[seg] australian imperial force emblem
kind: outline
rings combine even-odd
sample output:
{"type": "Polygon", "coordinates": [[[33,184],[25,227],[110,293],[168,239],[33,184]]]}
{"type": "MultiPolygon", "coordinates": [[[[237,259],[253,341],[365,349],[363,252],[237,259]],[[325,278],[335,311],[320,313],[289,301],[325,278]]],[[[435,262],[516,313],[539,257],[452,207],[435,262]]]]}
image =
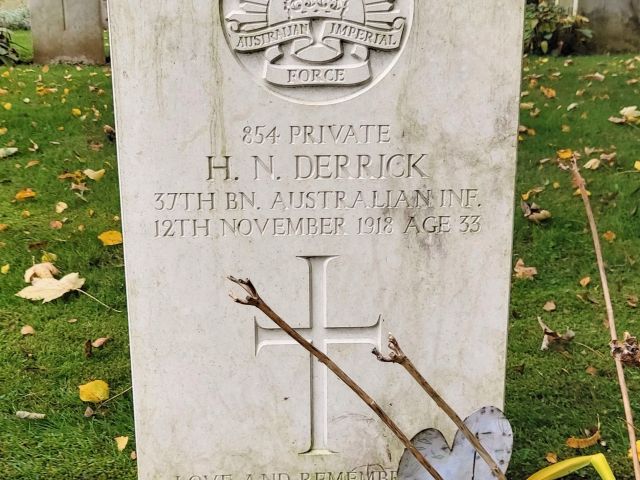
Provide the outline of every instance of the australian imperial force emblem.
{"type": "Polygon", "coordinates": [[[280,88],[295,87],[353,87],[367,85],[390,65],[401,49],[408,30],[408,20],[412,15],[413,0],[224,0],[222,16],[228,41],[242,63],[257,71],[256,56],[262,62],[261,78],[269,84],[280,88]]]}

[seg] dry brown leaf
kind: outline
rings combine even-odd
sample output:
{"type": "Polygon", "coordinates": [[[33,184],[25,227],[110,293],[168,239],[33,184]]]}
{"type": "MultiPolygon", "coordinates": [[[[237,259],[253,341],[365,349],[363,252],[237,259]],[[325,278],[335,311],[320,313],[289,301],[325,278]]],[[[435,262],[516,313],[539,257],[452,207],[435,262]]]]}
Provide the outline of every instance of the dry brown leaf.
{"type": "Polygon", "coordinates": [[[92,342],[91,343],[92,347],[95,348],[102,348],[110,339],[111,341],[111,337],[107,336],[108,337],[99,338],[92,342]]]}
{"type": "Polygon", "coordinates": [[[50,278],[38,278],[33,280],[31,286],[25,288],[15,295],[30,300],[42,300],[45,304],[63,296],[69,292],[81,289],[85,282],[85,279],[81,278],[78,273],[71,273],[60,279],[50,278]]]}
{"type": "Polygon", "coordinates": [[[625,365],[635,367],[640,367],[640,348],[636,337],[632,336],[629,332],[625,332],[623,342],[615,341],[611,343],[611,350],[613,355],[620,358],[621,362],[625,365]]]}
{"type": "Polygon", "coordinates": [[[543,307],[543,310],[550,312],[556,311],[557,309],[556,303],[554,301],[550,300],[551,301],[547,301],[543,307]]]}
{"type": "Polygon", "coordinates": [[[597,170],[601,165],[601,160],[597,158],[593,158],[586,162],[584,166],[585,169],[593,170],[597,170]]]}
{"type": "Polygon", "coordinates": [[[50,228],[58,230],[62,229],[63,225],[64,224],[60,221],[58,220],[54,220],[50,222],[50,228]]]}
{"type": "Polygon", "coordinates": [[[46,418],[46,415],[37,413],[22,411],[17,411],[15,416],[21,419],[34,420],[41,420],[46,418]]]}
{"type": "Polygon", "coordinates": [[[67,320],[68,323],[73,324],[78,322],[78,319],[75,318],[67,320]]]}
{"type": "Polygon", "coordinates": [[[551,213],[547,210],[541,209],[538,205],[534,203],[530,203],[523,201],[521,203],[521,208],[525,217],[530,221],[539,224],[543,221],[551,218],[552,217],[551,213]]]}
{"type": "Polygon", "coordinates": [[[638,296],[636,295],[628,295],[626,298],[626,302],[629,307],[633,308],[637,308],[639,304],[640,300],[638,296]]]}
{"type": "Polygon", "coordinates": [[[588,366],[586,369],[586,373],[592,376],[597,376],[598,374],[598,369],[592,366],[588,366]]]}
{"type": "Polygon", "coordinates": [[[585,79],[592,81],[597,81],[601,82],[605,80],[606,79],[605,75],[602,74],[598,72],[595,72],[597,73],[587,75],[586,74],[585,79]]]}
{"type": "Polygon", "coordinates": [[[37,264],[26,270],[24,276],[24,282],[29,283],[36,279],[52,278],[60,273],[58,269],[50,262],[46,262],[37,264]]]}
{"type": "Polygon", "coordinates": [[[69,205],[64,202],[57,202],[55,208],[56,213],[60,214],[64,212],[68,207],[68,206],[69,205]]]}
{"type": "Polygon", "coordinates": [[[586,288],[591,282],[591,277],[587,276],[587,277],[582,278],[579,282],[582,287],[586,288]]]}
{"type": "Polygon", "coordinates": [[[533,280],[538,273],[537,269],[534,267],[527,267],[523,259],[518,259],[514,268],[515,277],[519,279],[524,279],[533,280]]]}
{"type": "Polygon", "coordinates": [[[90,339],[88,340],[86,340],[84,344],[84,353],[85,357],[89,358],[92,356],[93,352],[92,347],[92,343],[90,339]]]}
{"type": "Polygon", "coordinates": [[[541,347],[541,350],[544,351],[548,350],[550,346],[556,344],[559,346],[561,346],[570,342],[575,338],[575,332],[569,329],[562,335],[551,329],[546,324],[539,316],[538,318],[538,322],[543,331],[543,339],[541,347]]]}
{"type": "Polygon", "coordinates": [[[130,456],[131,460],[135,461],[136,459],[137,461],[137,454],[135,450],[131,452],[130,456]]]}
{"type": "Polygon", "coordinates": [[[548,452],[545,457],[545,459],[548,463],[553,464],[559,463],[558,462],[558,458],[556,453],[552,452],[548,452]]]}
{"type": "Polygon", "coordinates": [[[599,428],[594,434],[587,438],[581,438],[571,437],[567,439],[566,444],[569,448],[578,449],[584,449],[596,445],[601,438],[601,434],[599,428]]]}
{"type": "Polygon", "coordinates": [[[540,90],[546,98],[551,99],[555,98],[557,97],[557,93],[555,89],[548,87],[542,86],[541,85],[540,90]]]}
{"type": "Polygon", "coordinates": [[[26,325],[21,328],[21,335],[25,336],[34,335],[36,334],[35,330],[32,326],[28,325],[26,325]]]}
{"type": "Polygon", "coordinates": [[[605,240],[610,243],[612,243],[617,237],[617,236],[614,232],[610,231],[607,231],[602,235],[604,240],[605,240]]]}
{"type": "Polygon", "coordinates": [[[94,416],[95,415],[95,411],[89,406],[88,405],[84,413],[84,417],[86,418],[90,418],[94,416]]]}
{"type": "Polygon", "coordinates": [[[9,227],[9,225],[7,224],[0,224],[0,232],[6,231],[9,227]]]}

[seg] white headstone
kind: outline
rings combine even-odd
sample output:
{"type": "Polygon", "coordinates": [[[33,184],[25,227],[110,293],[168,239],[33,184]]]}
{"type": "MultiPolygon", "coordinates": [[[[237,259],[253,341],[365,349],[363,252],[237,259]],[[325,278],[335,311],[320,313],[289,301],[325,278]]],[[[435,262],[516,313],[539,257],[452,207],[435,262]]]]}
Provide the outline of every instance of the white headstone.
{"type": "Polygon", "coordinates": [[[483,406],[503,404],[523,5],[511,0],[493,0],[483,3],[446,0],[221,0],[111,2],[110,14],[125,241],[139,473],[144,480],[393,480],[404,449],[361,400],[257,312],[230,302],[227,275],[249,277],[276,311],[347,370],[394,417],[410,437],[430,426],[443,430],[451,439],[455,428],[399,366],[379,364],[369,352],[392,331],[419,368],[463,417],[483,406]]]}
{"type": "Polygon", "coordinates": [[[100,0],[29,0],[29,7],[31,11],[31,23],[33,36],[34,60],[37,63],[69,62],[76,63],[101,64],[105,62],[105,53],[102,16],[100,0]]]}

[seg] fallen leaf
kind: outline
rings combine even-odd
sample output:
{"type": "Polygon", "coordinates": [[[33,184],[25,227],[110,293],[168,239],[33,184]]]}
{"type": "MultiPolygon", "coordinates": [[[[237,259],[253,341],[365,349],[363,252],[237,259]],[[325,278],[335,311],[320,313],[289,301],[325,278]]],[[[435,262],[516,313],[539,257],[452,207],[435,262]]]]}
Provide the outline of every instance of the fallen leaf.
{"type": "Polygon", "coordinates": [[[93,152],[98,152],[102,150],[104,146],[103,144],[98,142],[92,141],[89,145],[90,150],[95,151],[93,152]]]}
{"type": "Polygon", "coordinates": [[[625,332],[623,342],[615,341],[611,343],[611,350],[614,357],[618,357],[624,365],[635,367],[640,367],[640,345],[639,345],[636,337],[631,335],[629,332],[625,332]]]}
{"type": "Polygon", "coordinates": [[[626,297],[626,302],[629,307],[633,308],[637,308],[639,304],[640,300],[638,296],[636,295],[630,295],[626,297]]]}
{"type": "Polygon", "coordinates": [[[6,158],[15,154],[19,151],[18,148],[12,147],[10,148],[0,148],[0,158],[6,158]]]}
{"type": "Polygon", "coordinates": [[[529,200],[529,198],[535,195],[544,191],[545,189],[544,187],[536,186],[521,195],[522,200],[527,201],[529,200]]]}
{"type": "Polygon", "coordinates": [[[23,201],[27,199],[36,197],[37,193],[30,188],[27,188],[20,191],[15,195],[15,199],[19,201],[23,201]]]}
{"type": "Polygon", "coordinates": [[[41,257],[41,261],[44,263],[52,263],[58,260],[58,256],[56,254],[49,252],[44,251],[41,257]]]}
{"type": "Polygon", "coordinates": [[[570,149],[563,149],[558,151],[557,150],[557,155],[560,160],[568,160],[572,158],[573,156],[573,151],[570,149]]]}
{"type": "Polygon", "coordinates": [[[12,109],[12,107],[13,107],[11,103],[8,102],[3,104],[3,108],[8,111],[12,109]]]}
{"type": "Polygon", "coordinates": [[[93,349],[91,340],[89,339],[90,340],[86,340],[84,344],[84,354],[87,358],[91,357],[93,353],[93,349]]]}
{"type": "Polygon", "coordinates": [[[34,279],[32,285],[25,288],[15,295],[30,300],[42,300],[44,304],[50,302],[65,295],[66,293],[80,289],[85,284],[85,279],[81,278],[78,273],[71,273],[60,279],[50,278],[34,279]]]}
{"type": "Polygon", "coordinates": [[[563,334],[561,335],[555,331],[549,328],[543,320],[538,316],[538,322],[543,331],[543,339],[541,347],[541,350],[544,351],[548,350],[551,345],[556,344],[561,346],[572,341],[575,337],[575,332],[569,329],[563,334]]]}
{"type": "Polygon", "coordinates": [[[116,443],[117,448],[120,452],[124,450],[128,444],[129,438],[128,436],[119,436],[114,439],[116,443]]]}
{"type": "Polygon", "coordinates": [[[611,115],[608,119],[609,122],[616,124],[625,124],[626,122],[627,121],[623,118],[612,116],[611,115]]]}
{"type": "Polygon", "coordinates": [[[635,170],[640,171],[640,160],[639,160],[635,162],[634,165],[635,170]]]}
{"type": "Polygon", "coordinates": [[[28,325],[26,325],[21,328],[21,335],[25,336],[34,335],[35,335],[35,330],[32,326],[28,325]]]}
{"type": "Polygon", "coordinates": [[[615,160],[617,156],[617,152],[613,152],[608,154],[603,152],[600,156],[600,160],[608,162],[611,166],[615,160]]]}
{"type": "MultiPolygon", "coordinates": [[[[636,443],[636,449],[639,453],[640,451],[640,440],[637,440],[636,443]]],[[[633,458],[632,451],[631,447],[630,449],[629,447],[628,454],[628,458],[633,458]]],[[[640,453],[639,454],[640,456],[640,453]]]]}
{"type": "Polygon", "coordinates": [[[78,108],[73,108],[71,111],[72,115],[76,117],[80,117],[82,115],[82,111],[78,108]]]}
{"type": "Polygon", "coordinates": [[[135,450],[131,452],[130,456],[131,460],[135,461],[136,459],[137,461],[137,454],[135,450]]]}
{"type": "Polygon", "coordinates": [[[106,172],[104,169],[103,169],[96,171],[89,169],[87,169],[82,172],[87,176],[87,177],[95,181],[100,181],[104,176],[106,172]]]}
{"type": "Polygon", "coordinates": [[[39,164],[41,162],[37,160],[31,160],[26,164],[25,168],[31,168],[39,164]]]}
{"type": "Polygon", "coordinates": [[[62,221],[54,220],[49,224],[52,229],[56,229],[57,230],[62,229],[63,225],[62,221]]]}
{"type": "Polygon", "coordinates": [[[567,111],[571,111],[575,109],[579,106],[579,103],[572,103],[567,107],[567,111]]]}
{"type": "Polygon", "coordinates": [[[543,307],[543,310],[550,312],[556,311],[557,307],[555,302],[553,301],[547,301],[543,307]]]}
{"type": "Polygon", "coordinates": [[[585,79],[594,81],[598,81],[600,82],[604,81],[606,77],[602,74],[598,72],[595,72],[597,73],[587,75],[586,74],[585,79]]]}
{"type": "Polygon", "coordinates": [[[563,124],[561,127],[561,131],[564,133],[570,133],[571,131],[571,127],[569,125],[563,124]]]}
{"type": "Polygon", "coordinates": [[[586,368],[586,373],[592,376],[597,376],[598,374],[598,369],[592,366],[590,366],[586,368]]]}
{"type": "Polygon", "coordinates": [[[587,277],[582,278],[579,282],[582,287],[586,288],[591,282],[591,277],[587,276],[587,277]]]}
{"type": "Polygon", "coordinates": [[[610,231],[607,231],[602,235],[605,240],[610,243],[612,243],[617,237],[617,236],[614,232],[610,231]]]}
{"type": "Polygon", "coordinates": [[[524,260],[518,259],[514,268],[515,273],[515,277],[519,279],[524,279],[533,280],[538,273],[536,267],[529,267],[525,266],[524,260]]]}
{"type": "Polygon", "coordinates": [[[106,231],[99,235],[98,237],[101,241],[104,246],[110,246],[119,245],[123,243],[123,238],[121,233],[117,231],[106,231]]]}
{"type": "Polygon", "coordinates": [[[62,213],[68,208],[68,204],[67,204],[64,202],[58,202],[57,204],[56,202],[55,210],[58,214],[62,213]]]}
{"type": "Polygon", "coordinates": [[[105,382],[101,380],[96,380],[79,386],[79,395],[81,400],[85,402],[98,403],[105,401],[109,398],[109,385],[105,382]]]}
{"type": "Polygon", "coordinates": [[[0,232],[6,231],[9,227],[9,225],[7,224],[0,224],[0,232]]]}
{"type": "Polygon", "coordinates": [[[68,323],[73,324],[78,322],[78,319],[75,318],[67,320],[68,323]]]}
{"type": "Polygon", "coordinates": [[[71,186],[71,190],[74,191],[78,191],[83,192],[91,190],[86,186],[86,183],[72,183],[71,186]]]}
{"type": "Polygon", "coordinates": [[[540,89],[544,96],[547,98],[551,99],[556,98],[557,94],[556,90],[552,88],[543,86],[541,86],[540,89]]]}
{"type": "Polygon", "coordinates": [[[0,273],[4,275],[8,274],[10,270],[10,265],[8,264],[6,264],[1,267],[0,268],[0,273]]]}
{"type": "Polygon", "coordinates": [[[84,417],[86,418],[90,418],[94,416],[95,415],[95,411],[89,406],[88,405],[84,413],[84,417]]]}
{"type": "Polygon", "coordinates": [[[34,265],[25,271],[24,278],[25,283],[30,283],[36,279],[41,279],[52,278],[60,273],[58,269],[50,262],[46,262],[34,265]]]}
{"type": "Polygon", "coordinates": [[[44,65],[41,70],[43,74],[44,73],[48,73],[50,68],[49,65],[44,65]]]}
{"type": "Polygon", "coordinates": [[[552,217],[551,213],[547,210],[541,209],[538,205],[534,203],[530,203],[523,201],[521,203],[521,208],[525,217],[530,221],[539,224],[543,221],[551,218],[552,217]]]}
{"type": "Polygon", "coordinates": [[[100,338],[92,342],[91,344],[93,348],[102,348],[110,339],[111,341],[111,337],[102,337],[104,338],[100,338]]]}
{"type": "Polygon", "coordinates": [[[601,165],[601,160],[597,158],[594,158],[585,163],[584,168],[586,169],[593,170],[597,170],[601,165]]]}
{"type": "Polygon", "coordinates": [[[546,461],[551,464],[555,464],[558,462],[558,458],[556,453],[552,452],[548,452],[545,457],[546,461]]]}
{"type": "Polygon", "coordinates": [[[640,121],[640,111],[637,106],[631,106],[621,109],[620,114],[622,115],[626,122],[633,123],[640,121]]]}
{"type": "Polygon", "coordinates": [[[21,419],[34,420],[41,420],[46,418],[46,415],[37,413],[22,411],[17,411],[15,416],[21,419]]]}
{"type": "Polygon", "coordinates": [[[601,438],[601,434],[599,428],[594,434],[587,438],[581,438],[571,437],[567,439],[566,444],[569,448],[578,449],[584,449],[596,445],[601,438]]]}

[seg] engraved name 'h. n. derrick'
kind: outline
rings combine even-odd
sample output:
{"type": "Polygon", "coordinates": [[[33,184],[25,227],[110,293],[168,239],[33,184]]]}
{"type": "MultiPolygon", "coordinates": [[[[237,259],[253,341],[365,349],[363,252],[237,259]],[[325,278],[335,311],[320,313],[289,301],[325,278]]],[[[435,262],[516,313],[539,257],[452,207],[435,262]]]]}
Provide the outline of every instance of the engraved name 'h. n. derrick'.
{"type": "Polygon", "coordinates": [[[389,52],[400,49],[405,33],[406,13],[394,8],[397,0],[245,0],[236,9],[229,12],[225,18],[226,29],[233,49],[240,54],[253,54],[264,51],[266,66],[264,77],[267,82],[280,86],[349,86],[365,84],[370,81],[372,76],[369,60],[370,51],[384,51],[389,52]]]}
{"type": "MultiPolygon", "coordinates": [[[[309,263],[310,309],[309,327],[296,330],[323,353],[327,353],[328,346],[332,344],[367,344],[380,348],[382,331],[380,327],[383,319],[379,318],[375,325],[367,327],[329,327],[327,315],[327,269],[330,262],[339,257],[335,256],[314,256],[310,257],[299,257],[309,263]]],[[[311,455],[325,455],[335,453],[328,444],[328,369],[310,355],[310,447],[302,454],[311,455]]],[[[262,327],[255,321],[255,335],[256,355],[267,346],[295,345],[296,343],[281,330],[262,327]]]]}

